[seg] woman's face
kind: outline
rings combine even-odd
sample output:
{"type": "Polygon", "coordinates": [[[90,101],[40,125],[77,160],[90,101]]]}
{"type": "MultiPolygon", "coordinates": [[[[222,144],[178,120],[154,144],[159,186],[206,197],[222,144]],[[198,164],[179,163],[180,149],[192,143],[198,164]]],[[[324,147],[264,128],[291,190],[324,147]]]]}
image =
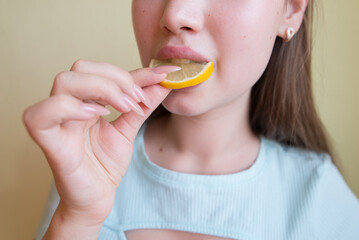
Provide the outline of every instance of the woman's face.
{"type": "MultiPolygon", "coordinates": [[[[248,103],[251,88],[260,77],[264,71],[270,58],[274,43],[286,11],[285,0],[160,0],[133,0],[132,12],[134,29],[143,66],[148,66],[151,59],[157,57],[161,49],[170,46],[165,53],[175,58],[183,58],[182,46],[186,46],[198,53],[205,59],[214,62],[215,69],[211,77],[205,82],[194,87],[171,91],[163,103],[164,107],[171,112],[188,116],[195,116],[217,108],[233,106],[235,108],[248,103]]],[[[192,53],[187,51],[185,55],[191,58],[192,53]]]]}

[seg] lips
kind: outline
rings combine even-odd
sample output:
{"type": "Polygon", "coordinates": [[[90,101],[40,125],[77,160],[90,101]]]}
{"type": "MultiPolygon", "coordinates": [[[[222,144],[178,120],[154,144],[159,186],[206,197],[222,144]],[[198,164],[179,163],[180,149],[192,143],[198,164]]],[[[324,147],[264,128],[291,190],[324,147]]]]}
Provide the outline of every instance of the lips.
{"type": "Polygon", "coordinates": [[[209,60],[205,57],[191,49],[190,47],[186,46],[164,46],[166,47],[161,48],[156,57],[156,58],[160,60],[179,59],[187,59],[192,61],[203,62],[209,62],[209,60]]]}

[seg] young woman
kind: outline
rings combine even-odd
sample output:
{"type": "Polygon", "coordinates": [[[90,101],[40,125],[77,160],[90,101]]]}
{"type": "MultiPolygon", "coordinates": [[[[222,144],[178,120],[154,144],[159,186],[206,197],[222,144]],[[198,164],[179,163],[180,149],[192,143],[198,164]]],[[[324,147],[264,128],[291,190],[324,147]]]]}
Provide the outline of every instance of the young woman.
{"type": "Polygon", "coordinates": [[[311,18],[313,1],[301,0],[195,0],[133,0],[133,23],[139,50],[144,68],[129,72],[111,64],[78,60],[70,70],[57,75],[50,97],[28,108],[24,114],[24,122],[33,138],[44,151],[54,176],[56,184],[37,237],[47,239],[188,239],[192,240],[207,239],[213,240],[234,239],[359,239],[359,202],[348,187],[333,163],[323,127],[317,115],[312,98],[310,66],[311,42],[311,18]],[[174,66],[148,68],[150,59],[185,59],[215,63],[215,70],[207,81],[196,86],[172,91],[158,85],[170,72],[179,70],[174,66]],[[104,105],[110,105],[124,114],[110,124],[100,116],[109,114],[104,105]],[[149,120],[150,114],[162,103],[149,120]]]}

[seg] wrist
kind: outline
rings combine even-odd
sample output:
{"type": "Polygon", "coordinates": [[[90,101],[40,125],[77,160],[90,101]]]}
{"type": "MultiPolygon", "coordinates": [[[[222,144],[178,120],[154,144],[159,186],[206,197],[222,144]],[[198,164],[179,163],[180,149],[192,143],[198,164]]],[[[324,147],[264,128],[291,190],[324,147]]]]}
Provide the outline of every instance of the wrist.
{"type": "Polygon", "coordinates": [[[97,239],[98,236],[103,224],[104,220],[95,218],[90,214],[82,213],[74,211],[71,211],[63,206],[60,201],[60,203],[54,214],[49,227],[43,239],[91,239],[97,239]]]}

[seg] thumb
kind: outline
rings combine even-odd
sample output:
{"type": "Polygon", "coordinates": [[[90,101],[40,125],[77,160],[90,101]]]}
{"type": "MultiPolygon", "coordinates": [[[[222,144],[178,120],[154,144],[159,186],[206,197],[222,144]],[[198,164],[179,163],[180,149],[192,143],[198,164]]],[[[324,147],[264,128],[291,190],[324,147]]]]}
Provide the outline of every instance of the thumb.
{"type": "Polygon", "coordinates": [[[141,106],[145,114],[142,116],[132,111],[127,113],[123,113],[123,114],[111,123],[114,127],[116,129],[125,137],[126,137],[132,144],[140,128],[144,122],[157,107],[167,96],[171,90],[163,87],[157,84],[146,87],[143,89],[151,101],[152,108],[147,108],[145,105],[141,104],[141,106]]]}

